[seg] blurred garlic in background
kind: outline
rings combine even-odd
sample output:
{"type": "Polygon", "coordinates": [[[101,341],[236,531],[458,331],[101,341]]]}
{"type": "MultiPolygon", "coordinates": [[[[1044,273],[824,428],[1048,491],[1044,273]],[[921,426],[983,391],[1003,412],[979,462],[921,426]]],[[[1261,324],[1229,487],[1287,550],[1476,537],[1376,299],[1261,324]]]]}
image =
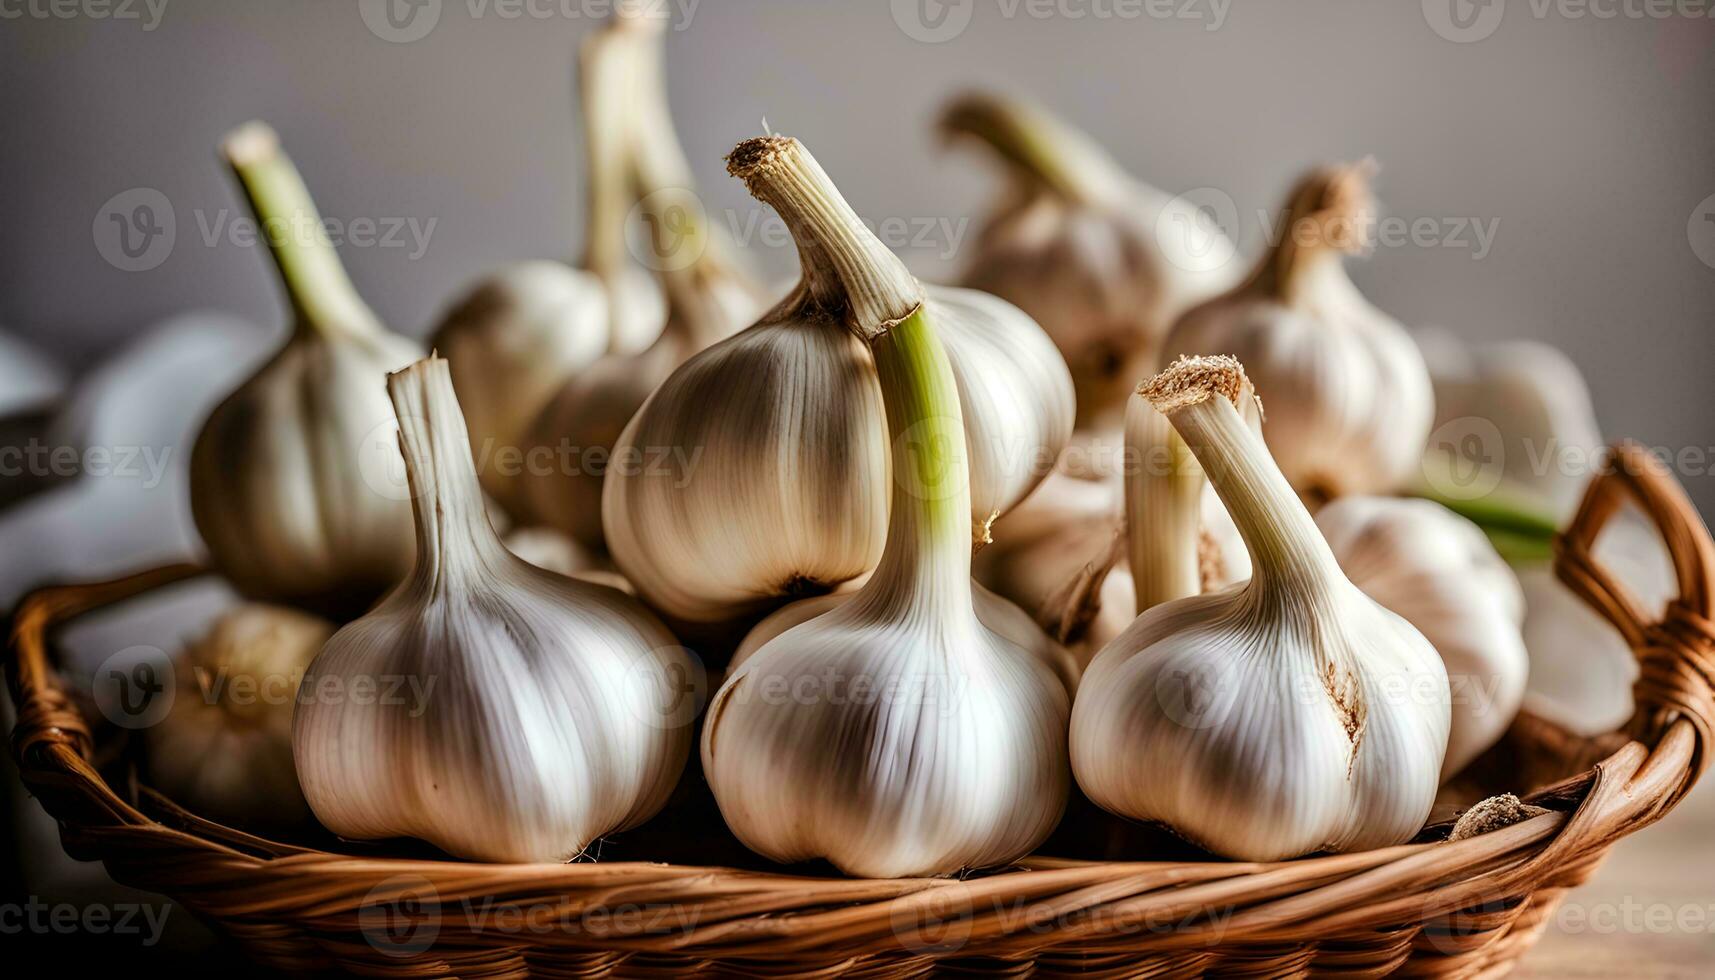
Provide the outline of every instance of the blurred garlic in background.
{"type": "Polygon", "coordinates": [[[177,689],[170,710],[160,722],[145,729],[149,783],[176,803],[199,816],[244,830],[289,830],[303,827],[311,813],[298,784],[291,745],[292,718],[302,676],[335,628],[331,622],[288,608],[247,602],[220,615],[200,638],[189,645],[176,665],[177,689]]]}
{"type": "Polygon", "coordinates": [[[981,230],[962,284],[1002,297],[1020,307],[1044,328],[1065,357],[1075,382],[1079,430],[1116,428],[1133,387],[1154,369],[1161,339],[1180,312],[1233,286],[1242,271],[1226,234],[1193,203],[1132,180],[1097,142],[1039,107],[997,95],[971,94],[955,100],[944,109],[939,128],[949,137],[977,139],[1007,164],[1010,185],[981,230]]]}

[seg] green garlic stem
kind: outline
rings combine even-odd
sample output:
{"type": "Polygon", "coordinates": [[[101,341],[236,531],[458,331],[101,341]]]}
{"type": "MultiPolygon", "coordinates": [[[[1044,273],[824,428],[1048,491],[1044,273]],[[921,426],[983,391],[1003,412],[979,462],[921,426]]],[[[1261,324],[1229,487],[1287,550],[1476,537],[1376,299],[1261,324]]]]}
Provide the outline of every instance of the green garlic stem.
{"type": "Polygon", "coordinates": [[[1129,180],[1107,152],[1090,137],[1039,108],[1011,100],[985,95],[969,95],[954,101],[943,114],[941,126],[945,133],[968,135],[981,140],[1025,178],[1071,202],[1083,205],[1112,205],[1120,199],[1129,180]]]}
{"type": "Polygon", "coordinates": [[[325,334],[340,332],[373,333],[383,330],[379,320],[357,292],[341,262],[305,184],[289,157],[282,150],[276,133],[263,122],[251,122],[231,132],[223,142],[223,154],[242,187],[284,285],[299,328],[325,334]]]}

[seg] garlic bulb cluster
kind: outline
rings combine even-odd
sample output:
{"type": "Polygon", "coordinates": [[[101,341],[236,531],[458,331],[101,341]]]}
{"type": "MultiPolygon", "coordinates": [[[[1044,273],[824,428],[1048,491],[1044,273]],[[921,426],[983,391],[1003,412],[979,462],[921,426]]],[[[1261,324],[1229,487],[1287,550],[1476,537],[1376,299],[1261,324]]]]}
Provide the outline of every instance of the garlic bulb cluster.
{"type": "Polygon", "coordinates": [[[1266,396],[1269,410],[1263,431],[1268,447],[1293,487],[1308,498],[1330,498],[1353,493],[1382,493],[1398,489],[1417,473],[1434,413],[1434,398],[1423,358],[1405,328],[1370,304],[1349,281],[1341,257],[1362,249],[1373,205],[1368,186],[1371,163],[1320,168],[1304,178],[1292,193],[1282,236],[1243,285],[1184,314],[1163,343],[1166,355],[1225,354],[1239,358],[1266,396]]]}
{"type": "Polygon", "coordinates": [[[1006,162],[1013,176],[1011,189],[980,232],[963,284],[1010,300],[1039,322],[1062,351],[1075,379],[1079,429],[1106,428],[1116,424],[1136,380],[1151,371],[1163,336],[1180,312],[1233,286],[1239,278],[1234,246],[1216,224],[1187,199],[1170,195],[1132,180],[1096,142],[1040,108],[994,96],[974,95],[955,100],[945,111],[940,126],[948,135],[976,138],[1006,162]]]}
{"type": "Polygon", "coordinates": [[[267,125],[251,122],[230,134],[222,147],[258,218],[294,309],[295,327],[283,347],[209,414],[194,444],[190,460],[192,516],[216,566],[242,593],[254,598],[303,606],[337,616],[358,613],[409,571],[412,553],[410,504],[386,483],[399,461],[387,432],[393,417],[381,379],[421,355],[414,343],[385,329],[357,293],[337,257],[302,180],[267,125]]]}
{"type": "MultiPolygon", "coordinates": [[[[824,611],[758,645],[731,673],[711,701],[701,741],[704,770],[728,826],[743,843],[782,863],[823,857],[848,874],[875,877],[931,875],[1009,863],[1043,841],[1057,823],[1069,789],[1064,738],[1070,702],[1066,682],[1040,658],[984,619],[970,580],[970,479],[957,383],[935,325],[937,313],[908,276],[888,274],[857,268],[848,273],[852,296],[877,314],[851,319],[853,338],[873,351],[895,470],[885,550],[873,576],[860,590],[824,611]]],[[[820,174],[794,142],[742,143],[735,155],[764,169],[749,176],[754,187],[820,174]]]]}
{"type": "Polygon", "coordinates": [[[553,449],[553,465],[530,469],[521,479],[523,508],[531,519],[563,531],[589,550],[603,549],[601,498],[605,473],[624,427],[651,393],[689,356],[728,336],[761,311],[760,291],[731,259],[727,243],[716,225],[702,221],[704,211],[696,202],[689,172],[668,116],[660,66],[660,39],[657,32],[639,54],[644,68],[636,73],[647,97],[641,100],[635,164],[646,226],[652,232],[655,257],[667,304],[666,326],[649,348],[634,354],[612,354],[575,373],[549,398],[526,431],[525,445],[553,449]]]}
{"type": "Polygon", "coordinates": [[[336,627],[323,619],[287,608],[248,602],[220,615],[205,634],[188,647],[177,666],[178,687],[169,713],[146,731],[148,781],[172,800],[200,816],[242,828],[291,828],[307,823],[310,812],[298,784],[292,757],[292,720],[300,679],[336,627]]]}
{"type": "Polygon", "coordinates": [[[1530,664],[1521,633],[1525,601],[1517,578],[1477,526],[1432,501],[1389,497],[1350,497],[1334,501],[1319,509],[1314,519],[1347,577],[1366,594],[1416,627],[1439,653],[1449,678],[1451,697],[1451,730],[1442,776],[1451,777],[1502,736],[1516,714],[1524,695],[1530,664]]]}
{"type": "Polygon", "coordinates": [[[1072,382],[1053,344],[1027,316],[1002,300],[972,290],[922,287],[860,221],[813,158],[794,139],[770,137],[743,142],[729,158],[729,170],[783,216],[799,247],[803,281],[755,325],[685,361],[631,419],[615,448],[602,494],[604,537],[618,568],[654,607],[681,621],[706,624],[738,621],[793,597],[823,593],[875,566],[887,527],[889,457],[874,358],[851,330],[881,331],[923,302],[945,343],[958,386],[971,472],[969,533],[982,542],[992,521],[1023,499],[1041,479],[1071,433],[1073,410],[1072,382]],[[883,302],[896,294],[912,298],[904,307],[883,302]]]}
{"type": "Polygon", "coordinates": [[[450,310],[433,335],[431,347],[450,360],[465,411],[484,488],[513,515],[525,515],[520,485],[531,464],[526,429],[561,383],[607,353],[634,354],[646,349],[661,332],[667,311],[658,285],[626,255],[625,222],[634,200],[633,176],[637,118],[641,115],[640,48],[655,42],[661,24],[654,18],[619,17],[585,40],[579,58],[587,162],[588,210],[581,268],[546,260],[527,261],[502,270],[478,284],[450,310]]]}
{"type": "Polygon", "coordinates": [[[294,755],[305,795],[320,821],[340,836],[363,839],[409,836],[429,841],[453,856],[490,861],[563,861],[578,855],[593,839],[640,823],[665,804],[690,748],[689,717],[678,717],[677,691],[692,667],[688,654],[647,610],[617,590],[568,579],[530,565],[507,551],[487,520],[465,429],[444,360],[431,357],[387,378],[414,505],[418,557],[412,573],[380,605],[333,635],[308,672],[293,727],[294,755]]]}
{"type": "Polygon", "coordinates": [[[1169,420],[1199,462],[1243,536],[1255,569],[1247,584],[1155,605],[1098,654],[1086,671],[1071,718],[1070,749],[1074,774],[1090,800],[1118,815],[1162,823],[1216,854],[1243,860],[1276,860],[1321,850],[1352,851],[1403,842],[1422,827],[1436,794],[1450,726],[1449,685],[1440,657],[1421,633],[1357,589],[1343,574],[1321,533],[1236,406],[1252,394],[1238,361],[1225,357],[1183,359],[1145,385],[1143,393],[1169,420]]]}

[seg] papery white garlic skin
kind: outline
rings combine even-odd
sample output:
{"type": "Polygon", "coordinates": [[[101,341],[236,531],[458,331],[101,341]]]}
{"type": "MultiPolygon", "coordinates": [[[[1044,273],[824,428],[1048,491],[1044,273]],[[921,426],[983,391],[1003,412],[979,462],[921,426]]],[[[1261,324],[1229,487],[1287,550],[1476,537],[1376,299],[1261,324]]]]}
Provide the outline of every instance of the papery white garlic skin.
{"type": "Polygon", "coordinates": [[[1451,732],[1442,777],[1452,776],[1502,736],[1518,711],[1530,667],[1520,630],[1525,604],[1518,580],[1477,526],[1430,500],[1350,496],[1319,508],[1314,518],[1346,576],[1365,593],[1415,626],[1439,653],[1449,676],[1452,698],[1451,732]]]}
{"type": "Polygon", "coordinates": [[[1327,498],[1352,493],[1383,493],[1396,490],[1416,476],[1434,413],[1434,398],[1424,359],[1404,327],[1363,298],[1342,267],[1342,253],[1360,248],[1359,236],[1373,207],[1367,187],[1368,164],[1313,171],[1295,190],[1282,239],[1245,284],[1186,313],[1173,327],[1164,344],[1165,354],[1224,354],[1239,358],[1265,398],[1267,414],[1263,429],[1267,446],[1292,485],[1302,494],[1327,498]]]}
{"type": "Polygon", "coordinates": [[[247,596],[343,613],[361,610],[410,570],[412,551],[410,506],[386,484],[398,458],[390,433],[393,416],[382,382],[386,375],[421,355],[414,342],[385,330],[352,286],[323,231],[309,196],[271,129],[254,122],[229,135],[224,149],[261,220],[282,222],[283,232],[269,241],[298,320],[281,350],[213,410],[195,440],[190,459],[192,516],[218,570],[247,596]]]}
{"type": "Polygon", "coordinates": [[[251,603],[223,612],[204,635],[189,646],[177,666],[178,688],[168,715],[146,730],[149,784],[197,815],[242,828],[290,828],[307,822],[310,812],[299,787],[293,764],[291,726],[299,680],[335,628],[330,622],[292,609],[251,603]]]}
{"type": "Polygon", "coordinates": [[[1344,578],[1308,515],[1222,389],[1238,391],[1244,375],[1230,358],[1201,358],[1179,364],[1152,383],[1152,402],[1167,412],[1210,476],[1250,548],[1257,570],[1248,583],[1156,605],[1098,654],[1085,672],[1071,720],[1071,758],[1079,784],[1093,802],[1121,816],[1159,822],[1218,855],[1241,860],[1277,860],[1321,850],[1351,851],[1403,842],[1420,830],[1434,800],[1449,730],[1448,681],[1439,656],[1423,635],[1344,578]]]}
{"type": "Polygon", "coordinates": [[[409,836],[428,841],[453,855],[478,861],[568,861],[599,836],[639,824],[665,804],[689,747],[689,719],[674,715],[675,686],[693,670],[688,654],[641,604],[612,589],[563,578],[530,565],[505,550],[487,522],[445,361],[431,358],[389,378],[417,512],[418,560],[412,575],[371,612],[335,633],[311,668],[294,722],[295,756],[306,796],[321,822],[340,836],[363,839],[409,836]],[[364,684],[393,684],[398,696],[392,701],[349,697],[364,684]]]}
{"type": "MultiPolygon", "coordinates": [[[[801,242],[805,281],[758,323],[685,361],[631,419],[615,448],[602,491],[603,532],[616,564],[651,605],[679,621],[713,623],[741,619],[792,598],[825,592],[875,566],[885,537],[889,466],[875,366],[868,350],[846,330],[863,300],[846,297],[828,258],[808,242],[801,242]]],[[[1070,377],[1052,345],[1028,317],[1004,301],[958,289],[927,287],[921,293],[943,335],[961,395],[972,471],[973,537],[982,540],[996,516],[1021,501],[1044,476],[1070,435],[1074,408],[1070,377]]],[[[830,224],[863,228],[843,199],[827,203],[830,224]]],[[[860,250],[908,272],[867,230],[860,250]]]]}
{"type": "Polygon", "coordinates": [[[1115,422],[1138,378],[1152,370],[1162,338],[1180,312],[1233,286],[1242,272],[1230,240],[1191,203],[1130,179],[1098,144],[1039,108],[988,96],[970,95],[955,101],[943,114],[942,129],[950,134],[978,135],[1014,164],[1013,189],[979,232],[963,284],[1013,301],[1043,327],[1066,358],[1076,385],[1080,429],[1115,422]]]}

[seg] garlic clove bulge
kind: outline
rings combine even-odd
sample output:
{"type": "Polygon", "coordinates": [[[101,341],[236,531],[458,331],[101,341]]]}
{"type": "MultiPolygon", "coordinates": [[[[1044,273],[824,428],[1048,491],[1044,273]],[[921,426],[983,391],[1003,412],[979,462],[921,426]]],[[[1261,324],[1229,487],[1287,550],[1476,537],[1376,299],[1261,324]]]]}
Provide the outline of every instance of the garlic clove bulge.
{"type": "Polygon", "coordinates": [[[1282,235],[1242,285],[1185,313],[1171,329],[1163,347],[1165,354],[1227,354],[1237,357],[1267,396],[1269,412],[1262,431],[1270,451],[1294,488],[1307,497],[1326,499],[1352,493],[1383,493],[1398,489],[1417,474],[1434,414],[1434,397],[1424,359],[1404,327],[1369,303],[1357,290],[1342,267],[1343,256],[1362,250],[1374,207],[1368,185],[1373,165],[1368,162],[1317,169],[1302,179],[1291,196],[1282,235]]]}
{"type": "Polygon", "coordinates": [[[1116,424],[1136,379],[1152,370],[1162,337],[1180,312],[1233,286],[1240,276],[1233,245],[1219,228],[1188,202],[1132,180],[1096,142],[1039,107],[990,95],[969,95],[951,102],[942,115],[941,130],[949,136],[975,138],[1007,162],[1013,178],[1011,191],[982,227],[963,283],[1014,302],[1044,327],[1064,356],[1075,379],[1079,429],[1116,424]]]}
{"type": "Polygon", "coordinates": [[[672,790],[688,752],[691,731],[676,692],[695,666],[662,625],[636,601],[615,590],[562,577],[535,567],[508,552],[488,522],[446,361],[431,356],[388,378],[387,388],[396,407],[417,532],[417,560],[411,575],[371,612],[331,637],[307,675],[293,727],[294,754],[306,798],[321,822],[338,835],[359,839],[415,836],[463,859],[512,862],[569,861],[599,836],[636,825],[659,810],[672,790]],[[395,692],[391,698],[357,696],[363,690],[395,692]]]}
{"type": "Polygon", "coordinates": [[[1140,390],[1170,420],[1232,514],[1253,560],[1254,574],[1246,584],[1155,605],[1098,654],[1085,673],[1071,721],[1071,758],[1077,781],[1093,802],[1123,817],[1160,822],[1214,853],[1240,860],[1277,860],[1321,850],[1352,851],[1403,842],[1421,829],[1435,797],[1450,726],[1449,684],[1440,657],[1421,633],[1348,582],[1310,516],[1236,406],[1252,395],[1242,368],[1232,357],[1183,358],[1140,390]]]}
{"type": "Polygon", "coordinates": [[[455,303],[433,333],[431,347],[448,358],[464,405],[483,486],[514,518],[530,519],[522,485],[527,472],[553,463],[526,438],[529,425],[564,381],[608,353],[631,356],[648,348],[660,334],[668,312],[659,286],[627,257],[626,219],[635,201],[635,161],[644,52],[654,32],[649,18],[618,17],[583,41],[579,70],[588,184],[584,252],[578,268],[559,261],[528,261],[505,268],[480,282],[455,303]]]}
{"type": "Polygon", "coordinates": [[[292,757],[291,728],[299,681],[335,627],[323,619],[287,608],[248,602],[220,615],[205,634],[187,648],[177,671],[179,686],[167,716],[146,730],[148,782],[179,804],[202,817],[243,828],[288,829],[307,823],[310,812],[298,784],[292,757]]]}
{"type": "Polygon", "coordinates": [[[384,375],[421,355],[415,343],[386,330],[356,292],[337,257],[302,180],[267,125],[251,122],[228,135],[222,150],[252,205],[293,307],[296,322],[285,346],[213,410],[195,439],[190,460],[192,515],[216,567],[241,593],[254,598],[297,605],[340,616],[359,612],[409,571],[412,555],[410,506],[386,481],[399,462],[390,431],[393,418],[382,383],[384,375]]]}
{"type": "Polygon", "coordinates": [[[690,358],[669,376],[633,416],[615,448],[602,491],[603,533],[616,564],[651,605],[677,620],[698,624],[739,622],[791,599],[825,592],[875,566],[885,537],[889,465],[873,356],[849,329],[882,330],[899,312],[880,307],[866,282],[879,277],[920,298],[941,323],[960,392],[973,478],[972,540],[983,541],[998,513],[1022,500],[1047,473],[1072,430],[1072,385],[1061,361],[1033,322],[1011,305],[962,290],[923,289],[859,219],[812,160],[814,186],[773,186],[751,181],[754,161],[733,157],[728,168],[784,217],[799,246],[803,277],[796,289],[752,326],[690,358]]]}
{"type": "MultiPolygon", "coordinates": [[[[983,623],[976,610],[970,574],[970,476],[957,382],[934,325],[935,310],[898,265],[828,247],[853,305],[852,338],[873,352],[895,466],[885,550],[872,578],[853,597],[765,642],[733,670],[712,700],[702,738],[703,767],[727,824],[745,845],[778,862],[825,858],[849,874],[879,878],[934,874],[1007,863],[1040,844],[1058,820],[1069,788],[1063,741],[1069,701],[1064,682],[1038,657],[983,623]]],[[[794,223],[838,222],[837,191],[795,140],[769,136],[740,143],[731,160],[759,197],[788,201],[794,223]]]]}

